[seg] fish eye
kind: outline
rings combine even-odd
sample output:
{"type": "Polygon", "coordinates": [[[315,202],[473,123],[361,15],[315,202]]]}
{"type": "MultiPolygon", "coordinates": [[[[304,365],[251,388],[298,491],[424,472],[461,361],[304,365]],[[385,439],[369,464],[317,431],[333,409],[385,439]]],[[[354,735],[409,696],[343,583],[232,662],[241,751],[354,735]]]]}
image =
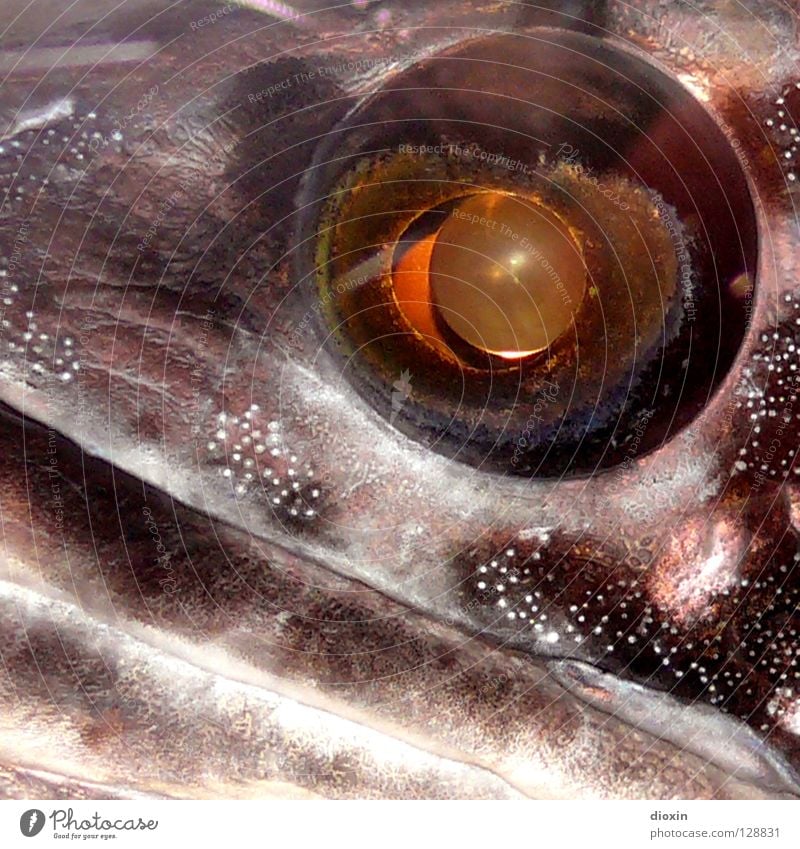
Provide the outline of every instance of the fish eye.
{"type": "Polygon", "coordinates": [[[535,31],[478,38],[414,63],[367,97],[327,136],[305,183],[298,237],[298,278],[324,306],[329,347],[354,387],[406,434],[449,457],[499,472],[541,477],[583,475],[618,465],[644,416],[649,422],[639,450],[646,452],[665,443],[701,411],[727,373],[741,345],[758,257],[753,203],[736,152],[699,101],[679,83],[645,61],[580,33],[535,31]],[[401,374],[413,375],[414,389],[399,415],[390,407],[391,387],[401,374]]]}

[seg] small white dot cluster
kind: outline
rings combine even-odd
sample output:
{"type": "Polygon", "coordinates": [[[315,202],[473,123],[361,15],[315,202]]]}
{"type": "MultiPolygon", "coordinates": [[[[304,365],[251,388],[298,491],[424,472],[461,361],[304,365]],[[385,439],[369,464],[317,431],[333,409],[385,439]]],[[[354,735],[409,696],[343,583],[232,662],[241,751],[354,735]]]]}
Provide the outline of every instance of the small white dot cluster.
{"type": "Polygon", "coordinates": [[[299,459],[285,444],[280,421],[265,421],[257,404],[253,404],[241,416],[220,412],[216,418],[216,427],[204,448],[206,455],[218,465],[220,475],[229,481],[237,498],[255,494],[265,497],[273,512],[281,518],[310,520],[317,516],[316,502],[321,498],[321,489],[315,482],[314,468],[299,459]]]}
{"type": "Polygon", "coordinates": [[[0,159],[5,160],[4,167],[0,169],[0,202],[12,204],[27,201],[53,181],[76,180],[81,179],[98,150],[107,148],[113,140],[116,152],[123,152],[118,144],[124,138],[117,129],[107,137],[92,127],[97,118],[96,112],[89,112],[85,115],[60,120],[46,128],[27,129],[0,144],[0,159]],[[8,162],[13,162],[12,167],[8,167],[8,162]]]}
{"type": "Polygon", "coordinates": [[[784,298],[784,305],[793,313],[776,331],[760,334],[761,349],[754,353],[751,364],[743,369],[740,396],[737,406],[746,411],[749,436],[747,444],[740,448],[734,467],[734,473],[750,472],[760,479],[784,479],[792,475],[800,475],[800,465],[795,464],[798,443],[797,434],[800,427],[800,299],[788,293],[784,298]]]}
{"type": "Polygon", "coordinates": [[[750,720],[755,702],[765,702],[765,692],[772,701],[772,713],[777,719],[800,709],[796,694],[800,687],[800,644],[797,612],[800,601],[800,583],[796,579],[800,554],[795,555],[791,566],[781,565],[762,570],[755,581],[743,576],[735,587],[720,592],[720,621],[714,629],[703,621],[680,625],[648,600],[648,594],[638,577],[618,565],[606,574],[625,575],[604,581],[583,562],[566,565],[564,554],[549,553],[543,543],[531,554],[522,556],[511,546],[478,567],[473,574],[480,600],[500,613],[504,621],[533,631],[539,641],[597,662],[602,655],[617,657],[630,670],[634,661],[650,686],[666,688],[693,699],[701,699],[723,710],[750,720]],[[547,568],[550,559],[559,564],[557,568],[547,568]]]}
{"type": "Polygon", "coordinates": [[[800,81],[791,85],[785,86],[780,95],[773,102],[774,109],[764,122],[765,126],[769,129],[776,142],[781,160],[786,172],[786,179],[791,183],[797,183],[797,169],[798,140],[800,133],[794,119],[790,105],[795,103],[800,97],[800,81]]]}
{"type": "MultiPolygon", "coordinates": [[[[81,367],[80,360],[74,339],[68,335],[45,332],[36,320],[33,311],[25,311],[23,329],[15,328],[13,322],[7,318],[2,318],[3,337],[6,357],[16,365],[23,368],[27,381],[35,385],[47,378],[53,377],[63,383],[69,383],[75,378],[81,367]]],[[[4,307],[14,306],[14,298],[4,298],[4,307]]],[[[14,293],[18,291],[14,285],[14,293]]]]}

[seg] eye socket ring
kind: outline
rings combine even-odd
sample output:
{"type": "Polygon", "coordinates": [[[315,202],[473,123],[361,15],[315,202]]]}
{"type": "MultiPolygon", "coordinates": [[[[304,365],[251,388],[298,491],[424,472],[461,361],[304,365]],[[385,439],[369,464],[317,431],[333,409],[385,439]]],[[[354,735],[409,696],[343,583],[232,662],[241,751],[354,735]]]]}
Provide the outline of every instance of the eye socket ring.
{"type": "MultiPolygon", "coordinates": [[[[305,187],[300,242],[311,247],[301,256],[298,271],[324,306],[323,336],[335,327],[330,355],[350,361],[348,379],[395,426],[448,454],[501,471],[541,475],[585,474],[620,463],[643,414],[651,423],[637,441],[639,455],[655,448],[698,414],[734,361],[748,325],[740,288],[752,289],[757,259],[755,211],[737,156],[709,113],[680,82],[633,53],[580,33],[533,29],[524,33],[480,38],[447,49],[404,71],[362,102],[324,143],[305,187]],[[444,246],[442,216],[467,203],[485,203],[487,198],[518,198],[540,205],[565,226],[586,271],[584,292],[574,266],[558,261],[574,298],[567,321],[557,310],[543,313],[529,291],[532,309],[522,321],[508,305],[492,318],[491,280],[475,278],[465,254],[476,232],[466,233],[467,245],[444,246]],[[398,417],[386,401],[401,373],[414,374],[414,391],[398,417]],[[520,451],[520,435],[535,418],[537,434],[520,451]],[[560,399],[541,408],[542,393],[556,383],[560,399]],[[354,285],[354,271],[371,266],[371,279],[354,285]],[[486,309],[465,303],[465,286],[486,309]],[[398,274],[408,275],[411,285],[397,287],[398,274]],[[442,283],[450,276],[459,283],[452,292],[442,283]],[[401,243],[417,245],[411,259],[401,243]],[[538,310],[539,334],[530,329],[538,310]]],[[[491,265],[497,244],[479,255],[480,262],[491,265]]]]}

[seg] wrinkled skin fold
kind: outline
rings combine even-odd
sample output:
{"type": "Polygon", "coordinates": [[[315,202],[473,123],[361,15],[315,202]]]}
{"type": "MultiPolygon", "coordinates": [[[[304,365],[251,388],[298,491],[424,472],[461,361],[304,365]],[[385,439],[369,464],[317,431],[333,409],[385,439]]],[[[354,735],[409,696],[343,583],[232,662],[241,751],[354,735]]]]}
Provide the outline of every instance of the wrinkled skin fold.
{"type": "Polygon", "coordinates": [[[294,5],[306,15],[294,21],[240,7],[198,27],[220,4],[127,3],[124,12],[87,0],[53,22],[49,2],[35,3],[17,19],[5,8],[0,125],[2,335],[0,339],[0,626],[2,633],[0,792],[10,797],[795,798],[800,784],[795,448],[800,442],[794,409],[781,429],[769,410],[784,390],[774,366],[792,370],[797,357],[797,224],[782,140],[766,126],[783,91],[797,82],[796,19],[788,7],[763,1],[725,10],[654,3],[479,4],[294,5]],[[760,227],[757,293],[747,338],[733,369],[692,426],[618,475],[563,481],[511,479],[445,460],[394,429],[353,391],[321,344],[312,291],[296,278],[298,198],[321,138],[387,75],[481,30],[520,32],[544,24],[617,39],[686,81],[730,131],[745,155],[760,227]],[[511,625],[476,583],[477,569],[509,551],[557,588],[544,591],[558,640],[545,642],[531,630],[511,625]],[[651,616],[674,663],[707,667],[679,681],[627,639],[624,610],[637,622],[651,616]],[[587,638],[574,650],[563,636],[578,628],[587,638]]]}

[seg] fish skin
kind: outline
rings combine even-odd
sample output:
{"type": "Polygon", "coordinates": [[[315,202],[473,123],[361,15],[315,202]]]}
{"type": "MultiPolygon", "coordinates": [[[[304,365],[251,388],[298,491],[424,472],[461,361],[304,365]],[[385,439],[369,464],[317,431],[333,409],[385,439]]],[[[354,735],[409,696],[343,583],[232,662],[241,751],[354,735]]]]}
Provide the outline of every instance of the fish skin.
{"type": "Polygon", "coordinates": [[[775,795],[723,772],[706,761],[591,708],[562,689],[540,662],[445,626],[393,602],[373,590],[253,541],[247,534],[192,511],[111,466],[89,458],[56,433],[27,426],[25,459],[7,449],[21,440],[20,423],[6,420],[2,432],[3,535],[1,548],[3,762],[15,765],[8,795],[25,795],[26,782],[61,774],[65,794],[82,787],[116,796],[278,796],[467,798],[771,798],[775,795]],[[166,593],[153,535],[130,520],[146,508],[169,552],[175,588],[166,593]],[[62,525],[53,506],[54,479],[69,522],[62,525]],[[58,456],[57,479],[47,462],[58,456]]]}

